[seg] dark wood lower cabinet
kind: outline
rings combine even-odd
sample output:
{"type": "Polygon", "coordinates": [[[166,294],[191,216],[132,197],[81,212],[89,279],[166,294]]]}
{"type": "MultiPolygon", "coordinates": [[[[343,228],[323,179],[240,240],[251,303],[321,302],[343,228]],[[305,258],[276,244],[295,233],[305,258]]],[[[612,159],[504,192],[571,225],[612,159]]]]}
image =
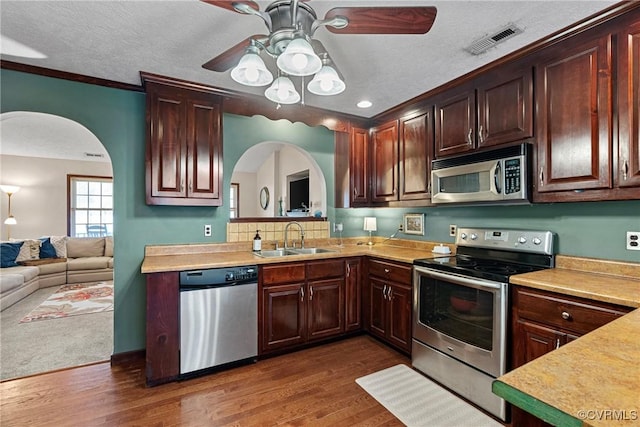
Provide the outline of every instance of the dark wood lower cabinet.
{"type": "Polygon", "coordinates": [[[362,330],[362,259],[358,257],[345,260],[345,332],[362,330]]]}
{"type": "Polygon", "coordinates": [[[344,332],[344,278],[326,280],[309,282],[307,286],[308,291],[307,306],[308,310],[307,315],[307,329],[309,341],[339,335],[344,332]]]}
{"type": "Polygon", "coordinates": [[[262,319],[262,343],[261,347],[263,351],[275,350],[300,344],[305,341],[305,331],[306,307],[302,298],[302,291],[305,287],[305,283],[295,283],[282,285],[266,287],[262,289],[262,299],[264,306],[264,311],[262,319]]]}
{"type": "MultiPolygon", "coordinates": [[[[581,336],[631,311],[629,308],[605,303],[594,302],[589,300],[516,286],[513,286],[513,337],[512,368],[517,368],[576,339],[581,336]]],[[[512,426],[517,427],[550,426],[540,419],[512,405],[512,426]]]]}

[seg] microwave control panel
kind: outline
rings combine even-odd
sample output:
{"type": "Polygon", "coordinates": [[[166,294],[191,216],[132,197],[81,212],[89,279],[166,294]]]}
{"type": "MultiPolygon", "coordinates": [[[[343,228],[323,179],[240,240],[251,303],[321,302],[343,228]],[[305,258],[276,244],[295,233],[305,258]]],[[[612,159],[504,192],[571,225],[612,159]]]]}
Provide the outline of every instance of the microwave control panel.
{"type": "Polygon", "coordinates": [[[508,159],[504,161],[505,179],[505,194],[517,193],[521,191],[521,158],[514,158],[512,159],[508,159]]]}

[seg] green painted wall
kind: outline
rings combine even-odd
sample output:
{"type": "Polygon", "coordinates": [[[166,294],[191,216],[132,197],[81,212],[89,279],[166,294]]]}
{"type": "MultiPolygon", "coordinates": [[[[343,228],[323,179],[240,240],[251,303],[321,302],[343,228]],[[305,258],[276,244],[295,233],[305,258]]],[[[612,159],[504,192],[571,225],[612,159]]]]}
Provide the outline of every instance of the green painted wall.
{"type": "MultiPolygon", "coordinates": [[[[145,94],[84,84],[6,70],[0,70],[1,111],[35,111],[59,115],[82,123],[101,140],[111,157],[114,175],[115,278],[114,351],[118,353],[145,348],[145,280],[139,272],[145,245],[224,241],[228,212],[227,208],[147,206],[145,202],[144,165],[145,124],[145,94]],[[205,239],[202,235],[202,225],[213,224],[214,239],[205,239]]],[[[405,212],[426,212],[426,231],[424,240],[451,241],[447,234],[448,224],[542,228],[553,230],[559,234],[559,251],[564,254],[640,261],[640,253],[622,250],[623,230],[640,230],[640,201],[500,207],[395,209],[334,209],[332,198],[334,191],[333,168],[333,133],[323,128],[312,128],[282,120],[274,122],[261,117],[245,117],[224,115],[224,185],[228,186],[233,167],[243,152],[255,143],[263,141],[282,141],[296,144],[309,151],[321,168],[327,180],[328,218],[345,224],[345,237],[362,235],[362,217],[369,215],[378,216],[378,235],[389,235],[398,227],[405,212]]]]}

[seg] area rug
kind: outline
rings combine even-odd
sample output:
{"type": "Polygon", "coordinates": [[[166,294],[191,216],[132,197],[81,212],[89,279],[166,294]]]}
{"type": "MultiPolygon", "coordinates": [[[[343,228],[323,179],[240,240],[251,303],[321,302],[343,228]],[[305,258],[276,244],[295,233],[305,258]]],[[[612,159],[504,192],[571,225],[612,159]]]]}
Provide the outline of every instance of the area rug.
{"type": "Polygon", "coordinates": [[[113,281],[105,281],[101,282],[83,283],[65,285],[61,286],[58,290],[21,320],[20,323],[28,323],[34,321],[56,319],[79,315],[109,311],[113,311],[113,281]]]}
{"type": "Polygon", "coordinates": [[[462,426],[487,427],[501,427],[502,425],[474,407],[407,366],[400,364],[357,379],[356,383],[360,386],[395,416],[404,424],[411,427],[425,426],[434,427],[458,427],[462,426]]]}

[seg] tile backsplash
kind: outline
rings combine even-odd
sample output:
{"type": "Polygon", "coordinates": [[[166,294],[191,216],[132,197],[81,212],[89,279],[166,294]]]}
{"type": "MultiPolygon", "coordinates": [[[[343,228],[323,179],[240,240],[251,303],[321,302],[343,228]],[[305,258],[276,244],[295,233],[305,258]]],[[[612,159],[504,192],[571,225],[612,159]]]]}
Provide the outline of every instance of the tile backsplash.
{"type": "MultiPolygon", "coordinates": [[[[263,243],[273,243],[277,241],[282,245],[284,242],[284,230],[287,223],[283,222],[261,222],[253,223],[235,222],[233,223],[227,223],[227,242],[241,242],[254,240],[253,239],[258,229],[263,243]]],[[[330,223],[327,221],[302,221],[298,223],[303,227],[305,234],[305,239],[325,239],[330,237],[330,223]]],[[[300,237],[299,227],[295,226],[290,226],[288,234],[289,240],[294,240],[299,241],[300,237]]]]}

